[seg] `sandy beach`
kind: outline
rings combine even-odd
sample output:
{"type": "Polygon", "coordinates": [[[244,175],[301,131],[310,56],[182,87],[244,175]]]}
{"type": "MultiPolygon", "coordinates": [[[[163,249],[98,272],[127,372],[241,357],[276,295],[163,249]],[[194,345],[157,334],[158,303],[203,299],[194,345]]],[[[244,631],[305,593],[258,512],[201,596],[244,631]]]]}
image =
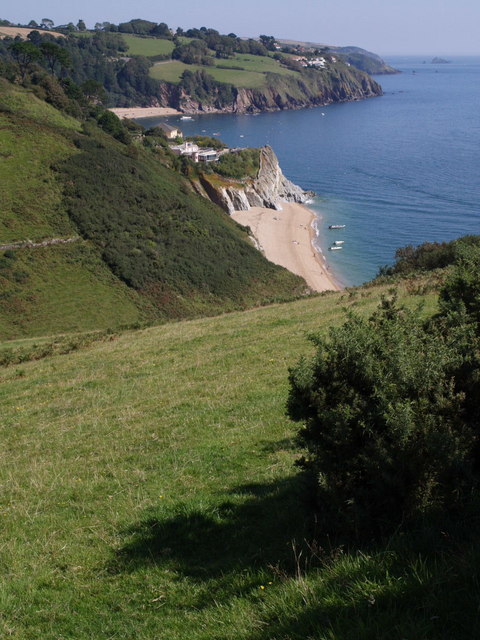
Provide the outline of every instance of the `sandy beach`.
{"type": "Polygon", "coordinates": [[[322,257],[313,246],[313,241],[315,234],[312,223],[315,218],[313,212],[303,205],[292,203],[282,203],[282,211],[265,208],[255,207],[247,211],[237,211],[232,214],[233,219],[242,225],[250,227],[263,253],[268,260],[284,267],[303,278],[312,289],[319,292],[329,290],[340,290],[340,286],[329,272],[327,266],[322,257]]]}
{"type": "Polygon", "coordinates": [[[132,107],[128,108],[110,108],[109,110],[116,114],[120,118],[127,118],[132,119],[162,116],[177,115],[181,115],[182,112],[170,107],[132,107]]]}

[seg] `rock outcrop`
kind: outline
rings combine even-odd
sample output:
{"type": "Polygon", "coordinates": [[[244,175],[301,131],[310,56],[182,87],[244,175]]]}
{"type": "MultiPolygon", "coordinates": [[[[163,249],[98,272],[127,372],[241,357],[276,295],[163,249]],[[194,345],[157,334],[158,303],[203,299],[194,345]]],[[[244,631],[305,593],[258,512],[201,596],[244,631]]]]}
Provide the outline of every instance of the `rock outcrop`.
{"type": "Polygon", "coordinates": [[[207,174],[200,178],[201,185],[210,199],[228,213],[240,210],[248,210],[252,207],[264,207],[278,210],[282,208],[282,201],[303,203],[313,196],[313,192],[306,191],[294,184],[285,177],[279,165],[278,160],[271,147],[265,145],[260,151],[260,168],[255,179],[247,179],[243,181],[225,180],[223,184],[210,180],[207,174]]]}
{"type": "Polygon", "coordinates": [[[253,113],[320,106],[338,102],[354,101],[382,95],[382,87],[367,74],[351,66],[338,62],[325,71],[307,70],[292,76],[267,73],[265,86],[257,89],[231,87],[230,98],[226,99],[216,87],[212,88],[208,96],[200,98],[190,95],[179,85],[160,83],[157,99],[152,102],[152,106],[169,106],[189,114],[214,113],[253,113]]]}

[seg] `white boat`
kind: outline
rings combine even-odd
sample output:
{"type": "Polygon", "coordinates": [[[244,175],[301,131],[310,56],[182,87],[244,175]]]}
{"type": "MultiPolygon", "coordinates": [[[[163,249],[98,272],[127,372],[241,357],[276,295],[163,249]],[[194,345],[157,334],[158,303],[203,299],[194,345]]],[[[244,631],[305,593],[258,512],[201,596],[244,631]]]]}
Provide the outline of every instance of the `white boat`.
{"type": "Polygon", "coordinates": [[[342,229],[346,227],[346,225],[342,224],[344,225],[329,225],[328,229],[342,229]]]}
{"type": "Polygon", "coordinates": [[[190,116],[182,116],[181,115],[180,120],[192,120],[194,119],[190,116]]]}
{"type": "Polygon", "coordinates": [[[344,243],[344,241],[342,240],[337,240],[332,244],[337,245],[343,245],[344,243]]]}
{"type": "Polygon", "coordinates": [[[329,247],[329,250],[333,251],[338,250],[342,250],[343,248],[344,247],[340,246],[333,245],[329,247]]]}

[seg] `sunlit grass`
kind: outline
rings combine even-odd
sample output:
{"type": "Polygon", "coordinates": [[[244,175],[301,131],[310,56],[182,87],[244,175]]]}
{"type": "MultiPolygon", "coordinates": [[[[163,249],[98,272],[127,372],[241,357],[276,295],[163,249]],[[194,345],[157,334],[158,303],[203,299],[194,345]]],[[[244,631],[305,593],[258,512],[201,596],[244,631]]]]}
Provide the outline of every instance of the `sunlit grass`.
{"type": "MultiPolygon", "coordinates": [[[[213,318],[176,323],[120,335],[69,354],[0,369],[2,461],[0,471],[2,524],[1,635],[17,639],[64,638],[216,639],[313,638],[346,640],[395,637],[446,638],[452,629],[453,607],[475,611],[476,593],[468,563],[476,558],[474,550],[464,550],[465,564],[450,576],[442,561],[432,563],[397,547],[361,553],[326,547],[322,550],[305,547],[313,532],[301,478],[296,470],[295,427],[285,417],[288,367],[312,349],[305,334],[340,323],[347,307],[367,314],[375,308],[386,287],[355,290],[213,318]],[[448,583],[456,591],[446,607],[444,586],[448,583]]],[[[426,316],[435,310],[434,294],[408,296],[409,307],[424,301],[426,316]]],[[[462,620],[455,638],[468,638],[469,623],[462,620]]]]}

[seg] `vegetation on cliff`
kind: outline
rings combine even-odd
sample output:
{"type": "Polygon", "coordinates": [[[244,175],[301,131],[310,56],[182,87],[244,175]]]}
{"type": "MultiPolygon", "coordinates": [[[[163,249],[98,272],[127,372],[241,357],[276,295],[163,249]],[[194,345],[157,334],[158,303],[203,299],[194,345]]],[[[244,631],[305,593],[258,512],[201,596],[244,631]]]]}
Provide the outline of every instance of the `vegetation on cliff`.
{"type": "MultiPolygon", "coordinates": [[[[80,121],[62,113],[28,91],[2,80],[0,98],[1,144],[2,148],[0,244],[81,236],[78,242],[35,249],[15,249],[15,260],[5,259],[0,262],[0,280],[2,284],[1,335],[7,337],[86,328],[102,328],[146,320],[207,314],[293,297],[306,290],[301,279],[268,262],[252,246],[246,233],[218,208],[192,192],[188,181],[173,169],[177,161],[163,148],[145,139],[146,146],[130,144],[130,133],[114,115],[84,101],[75,102],[84,119],[80,121]]],[[[60,83],[54,80],[55,91],[70,105],[60,83]]]]}
{"type": "Polygon", "coordinates": [[[43,66],[64,79],[67,75],[78,86],[94,81],[104,88],[106,104],[118,106],[160,104],[190,111],[203,110],[252,111],[289,108],[381,95],[381,88],[368,76],[340,56],[336,57],[326,50],[322,53],[322,66],[305,69],[288,53],[278,52],[273,36],[262,36],[259,40],[242,40],[234,34],[222,35],[213,29],[201,28],[173,34],[164,23],[157,24],[142,20],[134,20],[120,25],[99,24],[94,32],[65,27],[64,36],[54,35],[47,30],[31,30],[27,42],[0,40],[0,69],[11,79],[15,74],[15,63],[24,77],[29,67],[43,66]],[[331,78],[337,76],[342,86],[341,90],[331,86],[331,78]],[[17,55],[17,49],[22,49],[22,55],[17,55]]]}

